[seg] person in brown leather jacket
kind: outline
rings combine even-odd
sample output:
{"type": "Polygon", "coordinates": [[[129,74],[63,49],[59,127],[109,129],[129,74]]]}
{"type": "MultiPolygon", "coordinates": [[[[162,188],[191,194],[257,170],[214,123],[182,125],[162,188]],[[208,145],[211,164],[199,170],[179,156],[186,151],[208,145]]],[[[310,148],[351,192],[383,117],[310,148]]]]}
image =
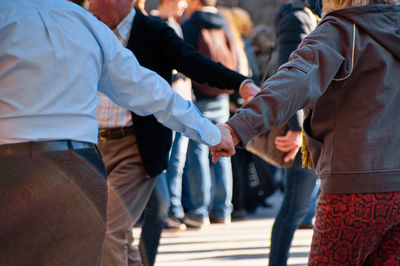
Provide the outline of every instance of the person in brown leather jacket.
{"type": "MultiPolygon", "coordinates": [[[[323,5],[324,17],[314,31],[304,39],[297,50],[291,54],[289,62],[281,66],[277,74],[266,81],[261,92],[239,110],[225,125],[231,131],[235,144],[241,143],[245,145],[253,136],[284,123],[299,109],[307,108],[304,129],[314,169],[321,180],[321,193],[317,208],[316,221],[308,265],[397,265],[400,260],[400,135],[400,74],[400,7],[387,0],[324,0],[323,5]]],[[[214,159],[232,154],[232,150],[212,148],[214,159]]]]}

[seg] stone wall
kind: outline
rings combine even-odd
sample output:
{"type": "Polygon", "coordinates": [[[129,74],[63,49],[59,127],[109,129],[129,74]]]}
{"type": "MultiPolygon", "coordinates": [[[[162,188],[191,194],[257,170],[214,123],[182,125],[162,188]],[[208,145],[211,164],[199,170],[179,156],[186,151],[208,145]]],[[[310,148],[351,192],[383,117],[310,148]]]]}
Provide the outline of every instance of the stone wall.
{"type": "MultiPolygon", "coordinates": [[[[218,0],[218,5],[230,7],[237,6],[241,7],[247,10],[250,14],[252,18],[255,25],[264,24],[272,26],[273,20],[276,13],[281,4],[290,1],[288,0],[218,0]]],[[[146,10],[156,9],[158,2],[158,0],[147,0],[146,5],[146,10]]]]}
{"type": "Polygon", "coordinates": [[[273,20],[276,13],[282,3],[288,2],[288,0],[219,0],[218,5],[228,6],[226,7],[238,6],[247,10],[250,14],[255,25],[264,24],[272,26],[273,20]]]}

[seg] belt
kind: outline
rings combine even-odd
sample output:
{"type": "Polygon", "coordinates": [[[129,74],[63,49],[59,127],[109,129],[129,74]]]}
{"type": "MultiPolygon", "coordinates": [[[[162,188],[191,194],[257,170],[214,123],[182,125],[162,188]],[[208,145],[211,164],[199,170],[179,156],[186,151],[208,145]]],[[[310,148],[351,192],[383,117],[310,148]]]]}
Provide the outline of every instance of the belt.
{"type": "Polygon", "coordinates": [[[99,129],[99,140],[116,139],[120,139],[124,137],[129,135],[133,135],[135,131],[134,130],[133,126],[129,126],[131,127],[110,128],[107,128],[99,129]]]}
{"type": "Polygon", "coordinates": [[[35,152],[58,151],[63,151],[85,149],[96,149],[96,145],[92,143],[70,140],[56,140],[52,141],[46,141],[30,142],[10,144],[0,145],[0,155],[5,155],[25,153],[35,152]]]}

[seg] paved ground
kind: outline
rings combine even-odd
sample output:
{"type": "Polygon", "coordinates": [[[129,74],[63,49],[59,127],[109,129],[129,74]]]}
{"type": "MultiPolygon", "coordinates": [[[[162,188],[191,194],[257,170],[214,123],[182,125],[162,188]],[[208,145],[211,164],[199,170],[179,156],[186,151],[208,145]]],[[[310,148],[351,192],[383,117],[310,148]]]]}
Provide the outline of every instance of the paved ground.
{"type": "MultiPolygon", "coordinates": [[[[230,225],[219,225],[213,224],[200,230],[188,230],[181,232],[174,232],[166,230],[163,233],[155,266],[245,266],[263,266],[267,265],[272,224],[280,204],[282,196],[276,193],[267,201],[273,204],[274,208],[269,208],[259,209],[256,214],[249,217],[245,220],[232,222],[230,225]]],[[[306,265],[312,233],[312,230],[297,230],[292,244],[288,265],[306,265]]],[[[136,228],[133,235],[138,236],[139,232],[136,228]]]]}

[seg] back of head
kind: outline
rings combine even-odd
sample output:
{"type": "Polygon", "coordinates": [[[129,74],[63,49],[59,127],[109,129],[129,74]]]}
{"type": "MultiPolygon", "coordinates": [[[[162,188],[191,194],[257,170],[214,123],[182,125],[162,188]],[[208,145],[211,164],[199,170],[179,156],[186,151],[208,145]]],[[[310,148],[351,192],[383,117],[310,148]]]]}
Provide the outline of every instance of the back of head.
{"type": "Polygon", "coordinates": [[[251,33],[251,43],[255,53],[258,54],[269,54],[275,47],[275,34],[273,30],[268,26],[264,25],[259,25],[254,28],[252,35],[251,33]]]}
{"type": "Polygon", "coordinates": [[[251,19],[250,15],[245,9],[238,7],[232,7],[231,10],[233,21],[240,34],[240,35],[248,37],[251,35],[253,28],[253,23],[251,19]]]}
{"type": "Polygon", "coordinates": [[[200,4],[203,6],[216,6],[217,2],[217,0],[199,0],[200,4]]]}
{"type": "Polygon", "coordinates": [[[372,4],[395,4],[395,0],[323,0],[323,12],[326,13],[330,12],[337,9],[354,6],[362,6],[372,4]]]}

